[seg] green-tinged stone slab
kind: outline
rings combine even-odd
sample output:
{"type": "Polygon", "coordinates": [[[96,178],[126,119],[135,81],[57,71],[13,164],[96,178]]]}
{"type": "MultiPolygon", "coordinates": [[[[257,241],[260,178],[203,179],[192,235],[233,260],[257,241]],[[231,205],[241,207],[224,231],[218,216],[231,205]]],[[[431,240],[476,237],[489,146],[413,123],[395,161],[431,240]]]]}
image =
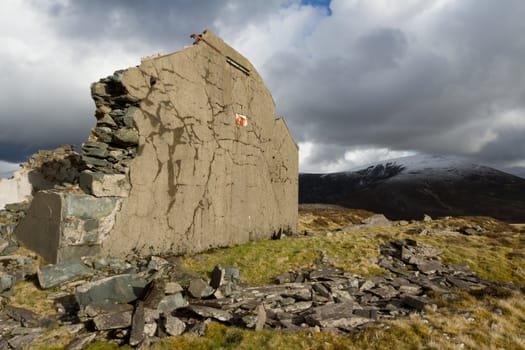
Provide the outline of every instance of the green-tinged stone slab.
{"type": "Polygon", "coordinates": [[[136,129],[128,127],[124,127],[114,132],[113,137],[113,142],[118,145],[125,146],[131,146],[136,145],[138,144],[139,136],[138,132],[136,129]]]}
{"type": "Polygon", "coordinates": [[[176,309],[181,308],[188,306],[188,303],[184,298],[181,293],[174,293],[176,294],[169,295],[163,298],[160,302],[157,308],[161,313],[167,314],[176,309]]]}
{"type": "Polygon", "coordinates": [[[89,195],[75,194],[64,194],[63,217],[72,216],[84,219],[93,219],[105,217],[111,214],[115,207],[116,203],[116,198],[110,197],[97,198],[89,195]]]}
{"type": "Polygon", "coordinates": [[[129,303],[141,297],[148,282],[143,278],[134,274],[124,274],[106,278],[85,284],[77,288],[75,296],[76,299],[81,308],[83,308],[90,304],[119,303],[129,303]]]}
{"type": "Polygon", "coordinates": [[[37,272],[38,280],[41,288],[46,289],[54,287],[73,280],[82,278],[93,274],[94,270],[85,265],[79,261],[66,261],[61,263],[53,265],[49,265],[38,267],[37,272]]]}
{"type": "Polygon", "coordinates": [[[134,114],[137,112],[138,108],[132,106],[126,110],[125,114],[123,117],[123,122],[125,126],[129,127],[133,127],[134,125],[134,114]]]}

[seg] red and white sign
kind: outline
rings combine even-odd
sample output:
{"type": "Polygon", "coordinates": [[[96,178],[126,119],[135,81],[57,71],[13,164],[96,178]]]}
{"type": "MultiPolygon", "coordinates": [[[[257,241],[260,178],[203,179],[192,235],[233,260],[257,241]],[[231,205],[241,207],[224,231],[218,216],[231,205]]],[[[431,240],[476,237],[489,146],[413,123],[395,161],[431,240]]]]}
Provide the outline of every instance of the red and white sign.
{"type": "Polygon", "coordinates": [[[241,126],[246,127],[248,123],[247,117],[244,115],[243,115],[236,113],[235,117],[235,121],[236,125],[237,125],[241,126]]]}

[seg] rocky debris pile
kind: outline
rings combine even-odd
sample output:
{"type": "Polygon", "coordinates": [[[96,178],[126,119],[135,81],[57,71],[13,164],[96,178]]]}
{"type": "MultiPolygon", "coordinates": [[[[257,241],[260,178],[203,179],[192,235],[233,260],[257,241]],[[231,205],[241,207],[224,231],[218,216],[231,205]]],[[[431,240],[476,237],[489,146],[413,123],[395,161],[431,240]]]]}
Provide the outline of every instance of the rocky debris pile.
{"type": "Polygon", "coordinates": [[[19,244],[13,237],[13,233],[20,220],[25,216],[29,207],[30,203],[26,201],[18,203],[6,204],[4,209],[0,210],[0,296],[5,297],[13,295],[13,288],[16,283],[25,279],[32,274],[34,266],[36,265],[36,255],[28,257],[20,255],[11,255],[19,248],[19,244]]]}
{"type": "Polygon", "coordinates": [[[0,235],[3,237],[9,237],[13,232],[20,220],[24,218],[28,210],[30,205],[30,201],[25,201],[23,202],[6,204],[4,208],[0,210],[0,235]]]}
{"type": "Polygon", "coordinates": [[[129,94],[121,81],[123,71],[117,71],[113,75],[92,84],[91,93],[96,105],[95,116],[97,120],[96,127],[92,129],[92,133],[87,142],[82,144],[82,158],[88,169],[81,174],[80,184],[82,189],[88,193],[98,196],[126,196],[129,189],[129,181],[127,181],[128,165],[130,160],[136,156],[139,137],[138,131],[135,127],[133,117],[139,106],[139,101],[129,94]]]}
{"type": "Polygon", "coordinates": [[[367,278],[345,272],[333,266],[321,263],[314,269],[289,272],[276,277],[275,284],[253,287],[240,283],[240,271],[234,267],[217,265],[211,273],[209,282],[182,268],[174,262],[158,257],[131,262],[113,258],[88,257],[82,260],[37,267],[37,277],[41,288],[59,288],[60,292],[50,295],[56,306],[57,314],[40,320],[31,311],[6,306],[0,314],[2,341],[12,348],[18,348],[44,334],[46,325],[66,327],[77,335],[66,349],[80,349],[96,339],[135,346],[149,345],[164,337],[184,334],[203,335],[209,322],[213,321],[255,330],[270,329],[283,332],[306,331],[322,331],[345,332],[405,316],[413,312],[422,312],[427,305],[435,307],[425,293],[429,291],[453,293],[455,289],[481,289],[493,284],[479,278],[465,265],[447,266],[440,261],[438,249],[408,239],[393,241],[381,248],[382,256],[377,263],[394,274],[367,278]]]}
{"type": "Polygon", "coordinates": [[[382,267],[397,275],[401,279],[412,285],[417,285],[424,291],[449,292],[454,288],[466,289],[481,288],[488,286],[492,282],[483,280],[474,274],[467,264],[446,265],[441,262],[439,256],[441,252],[439,249],[421,244],[414,240],[410,239],[392,241],[389,245],[381,247],[381,252],[383,256],[377,264],[382,267]]]}
{"type": "Polygon", "coordinates": [[[92,95],[95,102],[97,123],[87,142],[82,144],[82,155],[76,154],[71,146],[63,146],[53,151],[40,151],[31,158],[26,166],[43,175],[42,185],[37,185],[29,175],[34,194],[26,219],[21,221],[14,232],[17,239],[28,248],[34,250],[49,262],[58,262],[89,255],[97,255],[100,251],[102,243],[109,235],[114,226],[116,214],[121,209],[121,197],[127,197],[131,187],[128,177],[128,162],[136,156],[138,141],[138,131],[134,126],[133,115],[138,109],[138,100],[129,95],[121,80],[123,71],[118,72],[91,85],[92,95]],[[40,232],[35,233],[34,227],[40,227],[40,232]]]}
{"type": "Polygon", "coordinates": [[[22,281],[29,277],[33,272],[34,267],[36,264],[36,257],[34,256],[28,257],[16,254],[17,255],[6,255],[0,256],[0,297],[8,297],[13,295],[13,288],[17,282],[22,281]]]}
{"type": "Polygon", "coordinates": [[[73,145],[63,145],[53,150],[40,150],[31,156],[29,160],[21,165],[24,169],[28,169],[37,172],[43,178],[35,179],[36,175],[30,175],[30,180],[34,186],[34,191],[45,189],[49,189],[57,187],[60,189],[70,187],[78,182],[80,172],[85,168],[82,158],[75,150],[73,145]]]}
{"type": "MultiPolygon", "coordinates": [[[[405,233],[412,235],[425,235],[449,233],[452,234],[461,234],[469,236],[474,235],[484,235],[491,231],[491,230],[478,224],[465,222],[457,225],[446,223],[445,225],[440,219],[451,219],[451,217],[445,217],[436,220],[426,214],[424,216],[421,221],[414,220],[408,221],[404,220],[396,221],[392,221],[381,214],[375,214],[363,219],[357,224],[350,225],[337,229],[337,231],[354,231],[369,228],[375,228],[412,225],[406,229],[405,233]]],[[[492,222],[494,226],[494,219],[487,218],[492,222]]]]}
{"type": "Polygon", "coordinates": [[[468,236],[475,235],[483,235],[488,233],[488,230],[479,225],[472,224],[470,225],[453,226],[430,228],[422,226],[408,228],[405,232],[411,235],[427,235],[448,233],[451,234],[460,234],[468,236]]]}
{"type": "Polygon", "coordinates": [[[15,251],[19,247],[18,243],[14,240],[12,235],[19,222],[24,218],[30,205],[30,201],[25,201],[25,202],[6,204],[4,208],[0,210],[0,255],[7,255],[15,251]]]}
{"type": "Polygon", "coordinates": [[[21,169],[15,171],[11,177],[7,179],[0,179],[0,209],[4,209],[5,205],[23,202],[31,201],[35,193],[42,190],[48,190],[52,189],[61,190],[78,190],[77,186],[80,173],[85,167],[80,155],[74,151],[73,145],[63,145],[52,151],[41,150],[32,155],[30,159],[20,165],[21,169]]]}
{"type": "Polygon", "coordinates": [[[347,231],[360,230],[366,228],[385,227],[389,227],[394,225],[394,223],[386,218],[383,214],[375,214],[371,216],[363,219],[362,219],[360,224],[346,226],[340,229],[342,231],[347,231]]]}

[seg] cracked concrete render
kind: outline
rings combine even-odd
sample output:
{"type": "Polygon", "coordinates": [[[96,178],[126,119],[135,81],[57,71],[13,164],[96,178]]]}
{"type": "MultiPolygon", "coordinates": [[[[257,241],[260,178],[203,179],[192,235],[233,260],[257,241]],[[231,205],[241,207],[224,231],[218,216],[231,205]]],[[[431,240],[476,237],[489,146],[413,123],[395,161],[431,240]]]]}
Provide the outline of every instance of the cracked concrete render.
{"type": "Polygon", "coordinates": [[[297,219],[297,198],[298,150],[283,120],[275,118],[275,107],[271,95],[253,66],[243,57],[208,30],[203,35],[204,40],[173,54],[144,59],[140,66],[126,70],[122,76],[122,82],[129,94],[141,102],[133,117],[139,136],[138,154],[129,165],[130,190],[128,198],[124,201],[111,234],[103,244],[103,250],[113,255],[123,255],[132,251],[143,254],[196,252],[215,247],[224,246],[270,237],[278,232],[295,230],[297,219]],[[244,127],[235,124],[236,112],[248,117],[248,125],[244,127]],[[228,63],[226,56],[250,70],[248,74],[228,63]]]}
{"type": "Polygon", "coordinates": [[[82,147],[84,167],[77,180],[84,193],[74,195],[55,190],[36,193],[27,216],[16,229],[14,236],[52,263],[80,255],[103,254],[116,256],[189,253],[261,239],[296,230],[298,211],[298,149],[283,119],[275,117],[275,105],[270,93],[251,63],[209,31],[205,31],[192,46],[171,54],[144,58],[139,66],[120,71],[92,85],[91,89],[96,108],[97,124],[88,140],[82,147]],[[112,202],[115,209],[102,212],[96,208],[112,202]],[[248,125],[237,124],[237,114],[245,116],[248,125]],[[50,212],[49,203],[55,207],[50,212]]]}

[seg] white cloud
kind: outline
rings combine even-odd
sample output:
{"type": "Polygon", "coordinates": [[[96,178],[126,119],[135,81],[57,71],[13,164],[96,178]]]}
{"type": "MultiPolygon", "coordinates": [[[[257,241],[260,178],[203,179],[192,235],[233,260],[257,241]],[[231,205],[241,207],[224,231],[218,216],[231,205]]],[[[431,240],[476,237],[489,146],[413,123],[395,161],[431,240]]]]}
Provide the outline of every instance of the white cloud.
{"type": "Polygon", "coordinates": [[[345,152],[344,157],[345,161],[348,163],[349,167],[348,169],[354,169],[366,166],[367,164],[384,161],[385,160],[404,157],[411,156],[417,154],[417,152],[411,151],[401,151],[391,150],[387,148],[365,148],[363,149],[356,149],[345,152]]]}
{"type": "Polygon", "coordinates": [[[523,161],[525,152],[525,99],[525,71],[521,70],[525,56],[525,45],[515,36],[525,30],[525,3],[519,0],[510,0],[504,4],[488,0],[331,0],[332,16],[327,16],[326,9],[301,5],[299,0],[275,0],[260,2],[230,0],[225,3],[209,2],[176,2],[165,0],[145,3],[141,2],[92,0],[86,1],[49,0],[45,1],[3,1],[0,6],[0,64],[6,68],[0,80],[0,100],[1,112],[0,144],[35,145],[83,141],[94,123],[93,104],[89,95],[89,84],[119,69],[138,64],[141,57],[156,53],[174,51],[191,42],[188,36],[209,26],[253,62],[269,86],[276,102],[278,114],[284,115],[293,134],[301,146],[301,171],[342,171],[362,162],[370,162],[408,150],[420,152],[465,155],[500,166],[523,161]]]}
{"type": "Polygon", "coordinates": [[[0,178],[8,178],[12,175],[14,171],[20,169],[20,165],[16,163],[5,162],[5,161],[0,160],[0,178]]]}
{"type": "Polygon", "coordinates": [[[392,150],[387,148],[367,147],[360,147],[344,150],[334,149],[322,150],[323,145],[309,142],[299,144],[300,150],[299,160],[300,162],[300,172],[307,173],[327,173],[358,170],[372,163],[378,162],[390,159],[415,155],[418,152],[412,151],[404,151],[392,150]],[[335,157],[328,157],[320,160],[316,158],[316,151],[322,154],[331,152],[335,154],[335,157]]]}

